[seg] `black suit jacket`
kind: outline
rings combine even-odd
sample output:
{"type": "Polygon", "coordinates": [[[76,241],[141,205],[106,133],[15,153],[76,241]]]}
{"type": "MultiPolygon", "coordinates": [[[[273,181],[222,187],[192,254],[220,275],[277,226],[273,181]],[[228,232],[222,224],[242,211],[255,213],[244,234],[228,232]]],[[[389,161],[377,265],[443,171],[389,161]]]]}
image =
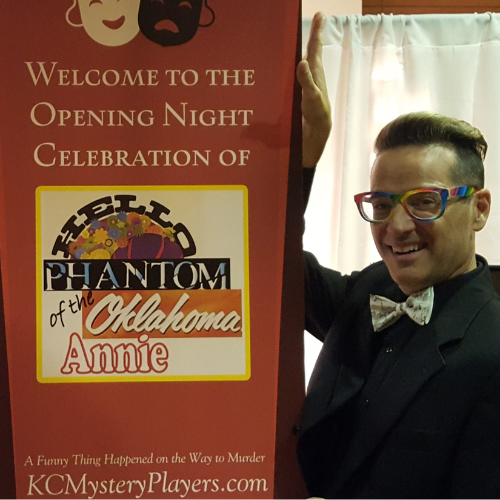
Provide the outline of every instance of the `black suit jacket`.
{"type": "Polygon", "coordinates": [[[306,328],[325,342],[309,384],[298,448],[299,462],[311,495],[327,497],[392,498],[500,498],[500,301],[493,288],[487,263],[480,257],[484,265],[480,273],[455,293],[436,317],[412,338],[367,408],[352,438],[345,443],[345,431],[350,425],[351,409],[368,376],[373,335],[369,305],[369,294],[390,295],[395,286],[384,263],[378,263],[348,277],[321,267],[313,256],[306,254],[306,328]]]}

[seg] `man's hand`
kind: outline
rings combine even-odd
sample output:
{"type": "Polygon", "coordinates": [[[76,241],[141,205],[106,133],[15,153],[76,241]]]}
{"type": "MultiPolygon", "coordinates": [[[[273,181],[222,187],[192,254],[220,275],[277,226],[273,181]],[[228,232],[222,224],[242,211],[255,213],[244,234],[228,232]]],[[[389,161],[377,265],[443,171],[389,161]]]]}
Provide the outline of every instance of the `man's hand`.
{"type": "Polygon", "coordinates": [[[331,129],[331,110],[327,92],[326,80],[322,60],[322,33],[325,22],[325,16],[321,13],[316,13],[313,19],[305,58],[300,62],[297,68],[297,77],[302,89],[303,140],[303,167],[315,167],[322,154],[331,129]]]}

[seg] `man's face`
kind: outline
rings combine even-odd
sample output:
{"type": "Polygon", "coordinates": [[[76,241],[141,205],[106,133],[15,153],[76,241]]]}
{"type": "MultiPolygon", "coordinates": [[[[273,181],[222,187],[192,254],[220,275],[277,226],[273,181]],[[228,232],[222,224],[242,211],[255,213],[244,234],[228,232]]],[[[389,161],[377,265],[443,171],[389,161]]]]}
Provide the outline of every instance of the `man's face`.
{"type": "MultiPolygon", "coordinates": [[[[489,192],[484,190],[464,200],[453,197],[449,198],[445,213],[438,219],[431,222],[424,222],[413,219],[405,211],[401,203],[397,204],[390,219],[386,223],[371,224],[372,234],[379,253],[389,269],[392,278],[407,295],[467,272],[476,267],[475,254],[475,232],[483,228],[489,212],[489,192]]],[[[371,178],[371,191],[380,191],[398,194],[414,189],[427,187],[448,188],[456,187],[451,178],[451,169],[455,162],[455,152],[450,148],[441,145],[415,146],[411,145],[384,151],[378,155],[373,168],[371,178]]]]}
{"type": "Polygon", "coordinates": [[[117,46],[125,44],[132,40],[139,33],[138,16],[139,6],[140,0],[78,0],[83,25],[85,30],[90,37],[101,44],[109,46],[117,46]]]}
{"type": "Polygon", "coordinates": [[[184,44],[193,38],[197,31],[199,25],[202,6],[202,0],[141,0],[139,14],[139,25],[142,32],[148,39],[164,47],[184,44]]]}

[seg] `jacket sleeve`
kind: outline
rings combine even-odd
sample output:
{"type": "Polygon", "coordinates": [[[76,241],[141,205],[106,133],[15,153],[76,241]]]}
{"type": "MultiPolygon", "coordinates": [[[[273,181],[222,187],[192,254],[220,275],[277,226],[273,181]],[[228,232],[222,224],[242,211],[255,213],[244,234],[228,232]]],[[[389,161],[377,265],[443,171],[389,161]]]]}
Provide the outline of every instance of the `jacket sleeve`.
{"type": "Polygon", "coordinates": [[[313,255],[308,252],[304,252],[305,262],[305,329],[323,342],[337,314],[344,302],[350,287],[351,282],[357,273],[349,276],[321,266],[313,255]]]}
{"type": "Polygon", "coordinates": [[[304,213],[307,207],[314,178],[316,169],[315,167],[313,168],[302,168],[303,194],[303,201],[304,207],[303,205],[304,213]]]}
{"type": "MultiPolygon", "coordinates": [[[[344,301],[349,283],[349,276],[343,276],[338,272],[321,266],[312,253],[305,252],[305,324],[305,329],[323,342],[337,313],[344,301]]],[[[303,168],[303,190],[304,212],[307,206],[316,168],[303,168]]]]}

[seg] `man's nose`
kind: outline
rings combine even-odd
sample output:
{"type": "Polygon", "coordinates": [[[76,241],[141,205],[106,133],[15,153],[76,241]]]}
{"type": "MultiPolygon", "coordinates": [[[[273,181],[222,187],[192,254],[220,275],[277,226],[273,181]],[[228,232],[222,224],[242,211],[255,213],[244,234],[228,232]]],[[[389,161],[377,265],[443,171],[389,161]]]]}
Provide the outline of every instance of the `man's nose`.
{"type": "Polygon", "coordinates": [[[387,230],[396,234],[401,234],[413,231],[415,228],[415,222],[413,218],[407,213],[401,203],[398,202],[394,208],[392,215],[387,223],[388,225],[387,230]]]}

